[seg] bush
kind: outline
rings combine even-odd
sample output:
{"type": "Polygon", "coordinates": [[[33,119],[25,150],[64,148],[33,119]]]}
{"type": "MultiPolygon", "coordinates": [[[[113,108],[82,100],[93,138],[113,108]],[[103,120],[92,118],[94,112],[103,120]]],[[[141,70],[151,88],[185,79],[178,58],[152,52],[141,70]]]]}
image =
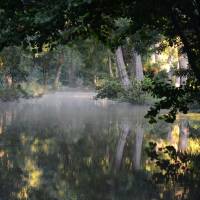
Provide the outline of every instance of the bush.
{"type": "Polygon", "coordinates": [[[22,90],[20,89],[22,88],[16,87],[11,87],[13,88],[8,88],[4,89],[6,88],[0,90],[0,99],[3,101],[12,101],[20,98],[21,97],[25,97],[28,95],[22,90]]]}
{"type": "Polygon", "coordinates": [[[124,92],[122,98],[123,99],[126,101],[127,101],[131,103],[142,104],[145,102],[145,94],[143,90],[142,89],[142,82],[140,81],[135,80],[137,79],[133,79],[131,82],[131,86],[128,91],[124,92]]]}
{"type": "Polygon", "coordinates": [[[102,81],[102,83],[97,89],[98,93],[96,97],[97,98],[102,98],[117,99],[122,101],[129,102],[135,104],[137,104],[152,103],[153,99],[149,93],[144,92],[143,87],[150,87],[150,86],[152,83],[151,79],[145,78],[144,81],[138,81],[134,79],[131,81],[131,85],[129,89],[127,91],[123,89],[122,85],[121,84],[118,80],[112,80],[102,81]]]}
{"type": "Polygon", "coordinates": [[[40,96],[44,94],[44,90],[43,86],[42,86],[35,81],[32,81],[28,83],[24,82],[20,84],[21,88],[27,95],[27,96],[34,97],[40,96]]]}
{"type": "Polygon", "coordinates": [[[108,81],[103,81],[102,84],[97,87],[98,94],[97,94],[96,98],[103,98],[116,99],[120,98],[120,97],[124,91],[120,83],[118,82],[120,81],[114,80],[106,80],[108,81]]]}
{"type": "Polygon", "coordinates": [[[38,97],[43,95],[44,94],[44,90],[42,86],[35,82],[32,82],[28,83],[24,82],[19,84],[12,86],[14,87],[8,88],[1,88],[0,91],[0,99],[3,101],[11,101],[16,100],[20,98],[25,98],[38,97]]]}
{"type": "Polygon", "coordinates": [[[166,82],[170,79],[169,78],[168,74],[166,70],[162,70],[160,71],[155,75],[154,80],[157,81],[161,81],[166,82]]]}

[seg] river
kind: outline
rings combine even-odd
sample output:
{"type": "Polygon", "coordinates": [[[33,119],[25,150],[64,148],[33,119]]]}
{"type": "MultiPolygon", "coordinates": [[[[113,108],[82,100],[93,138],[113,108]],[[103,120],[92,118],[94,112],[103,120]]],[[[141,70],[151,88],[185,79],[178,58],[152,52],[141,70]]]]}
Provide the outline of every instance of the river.
{"type": "Polygon", "coordinates": [[[199,127],[200,114],[190,114],[186,116],[179,116],[177,121],[173,124],[168,124],[162,121],[152,125],[145,120],[144,116],[149,107],[141,106],[135,106],[125,103],[120,103],[107,100],[94,100],[94,93],[90,92],[65,92],[63,91],[45,95],[41,98],[24,100],[22,99],[17,102],[5,103],[0,103],[0,200],[28,199],[47,200],[128,200],[132,199],[136,200],[161,199],[162,194],[154,186],[150,184],[148,178],[152,170],[149,160],[145,152],[145,149],[151,141],[157,142],[160,147],[166,144],[173,145],[177,150],[184,151],[198,151],[200,144],[191,135],[195,135],[199,127]]]}

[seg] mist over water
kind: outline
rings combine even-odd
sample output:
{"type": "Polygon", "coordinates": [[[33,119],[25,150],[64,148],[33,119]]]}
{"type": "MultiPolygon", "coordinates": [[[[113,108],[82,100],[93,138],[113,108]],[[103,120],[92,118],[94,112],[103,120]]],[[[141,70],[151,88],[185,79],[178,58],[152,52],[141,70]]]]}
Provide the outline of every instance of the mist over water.
{"type": "MultiPolygon", "coordinates": [[[[146,173],[148,160],[144,150],[150,140],[156,141],[161,145],[166,142],[168,142],[178,148],[187,148],[189,132],[177,134],[177,123],[171,125],[163,122],[153,125],[151,125],[143,118],[149,108],[144,106],[134,106],[127,103],[121,103],[108,100],[94,100],[95,93],[91,92],[69,91],[64,91],[47,94],[40,98],[27,100],[21,99],[17,102],[7,103],[0,103],[0,174],[4,173],[4,177],[0,175],[0,199],[26,199],[25,197],[32,199],[120,199],[129,199],[136,196],[139,199],[145,199],[150,196],[157,197],[158,194],[146,180],[141,173],[146,173]],[[128,186],[131,176],[137,176],[133,180],[131,186],[128,186]],[[142,186],[146,183],[145,190],[142,186]]],[[[181,126],[187,126],[183,122],[181,126]]]]}
{"type": "Polygon", "coordinates": [[[87,124],[94,126],[100,126],[104,127],[109,125],[113,123],[125,122],[132,126],[136,123],[143,121],[143,116],[148,109],[140,106],[132,106],[127,103],[121,103],[121,104],[108,100],[94,100],[95,93],[91,92],[56,92],[56,93],[44,95],[42,98],[25,100],[21,99],[19,102],[7,103],[0,103],[1,113],[7,112],[5,113],[11,112],[9,121],[11,120],[15,123],[26,123],[42,127],[50,127],[59,126],[60,128],[64,128],[81,129],[87,124]]]}

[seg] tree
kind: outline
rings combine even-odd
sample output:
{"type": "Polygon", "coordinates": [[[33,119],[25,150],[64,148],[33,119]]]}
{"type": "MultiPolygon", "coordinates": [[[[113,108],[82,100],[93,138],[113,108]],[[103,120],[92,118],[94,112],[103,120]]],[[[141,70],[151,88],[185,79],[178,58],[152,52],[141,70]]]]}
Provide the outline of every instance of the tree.
{"type": "Polygon", "coordinates": [[[94,33],[99,35],[102,40],[108,39],[114,25],[114,20],[122,16],[132,19],[130,28],[126,34],[132,33],[138,30],[142,27],[148,26],[164,34],[172,41],[178,36],[180,37],[184,45],[184,48],[187,53],[190,64],[195,72],[197,77],[200,77],[199,68],[198,70],[200,40],[199,31],[199,2],[195,0],[182,0],[171,1],[167,0],[162,1],[156,0],[150,0],[147,5],[145,0],[140,1],[138,0],[131,1],[127,0],[121,1],[102,0],[99,2],[86,0],[82,1],[75,0],[71,1],[57,0],[56,1],[48,0],[48,4],[45,0],[37,1],[23,1],[17,0],[14,2],[11,0],[4,0],[1,4],[1,17],[0,21],[2,29],[1,30],[1,37],[0,41],[1,47],[15,43],[27,42],[27,35],[30,36],[30,42],[35,42],[35,40],[40,47],[42,43],[57,41],[60,39],[67,41],[71,40],[74,36],[86,35],[94,33]]]}
{"type": "Polygon", "coordinates": [[[119,46],[116,51],[116,57],[117,67],[120,79],[123,86],[125,90],[128,90],[130,86],[130,81],[127,73],[125,64],[123,55],[122,48],[123,47],[119,46]]]}
{"type": "MultiPolygon", "coordinates": [[[[198,87],[200,80],[200,3],[198,0],[177,0],[173,1],[169,0],[149,0],[148,2],[145,0],[115,0],[117,1],[105,0],[98,1],[92,0],[82,0],[84,1],[74,0],[70,1],[64,0],[50,0],[46,1],[42,0],[38,1],[2,0],[0,7],[0,28],[0,48],[11,45],[28,44],[37,45],[40,51],[43,44],[50,44],[51,48],[60,43],[66,43],[76,38],[85,38],[91,35],[95,35],[102,41],[107,44],[115,46],[120,46],[124,38],[135,33],[139,30],[146,28],[150,30],[155,30],[159,33],[165,36],[171,45],[178,44],[180,40],[183,44],[183,52],[187,53],[189,65],[194,73],[194,77],[199,81],[193,81],[193,85],[181,89],[176,94],[182,95],[171,100],[167,95],[165,103],[157,104],[157,111],[163,108],[172,108],[173,112],[182,110],[186,111],[188,99],[184,100],[182,93],[187,93],[190,98],[193,97],[195,92],[198,92],[198,87]],[[113,38],[113,33],[116,29],[115,23],[118,18],[126,18],[130,21],[129,26],[113,38]],[[180,103],[175,103],[177,101],[180,103]]],[[[164,88],[157,87],[158,96],[162,97],[164,88]]],[[[167,91],[172,94],[177,89],[169,88],[174,91],[167,91]]]]}
{"type": "Polygon", "coordinates": [[[133,66],[135,69],[135,76],[136,80],[142,81],[144,78],[143,70],[142,61],[141,55],[137,53],[133,47],[132,53],[133,55],[133,66]]]}
{"type": "Polygon", "coordinates": [[[64,53],[63,50],[59,56],[58,61],[56,68],[56,74],[54,82],[54,87],[55,89],[58,88],[61,74],[62,66],[64,62],[64,53]]]}

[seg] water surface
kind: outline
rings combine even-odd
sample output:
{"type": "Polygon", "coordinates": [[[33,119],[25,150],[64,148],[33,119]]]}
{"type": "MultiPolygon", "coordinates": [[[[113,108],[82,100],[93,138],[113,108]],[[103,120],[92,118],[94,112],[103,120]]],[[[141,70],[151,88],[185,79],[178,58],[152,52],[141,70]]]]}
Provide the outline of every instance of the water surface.
{"type": "Polygon", "coordinates": [[[144,149],[148,145],[149,141],[156,141],[160,147],[167,144],[172,144],[177,149],[181,151],[198,151],[200,145],[194,138],[189,136],[198,134],[199,124],[199,115],[179,116],[178,120],[173,125],[161,122],[151,125],[143,118],[148,108],[143,106],[135,106],[125,103],[121,103],[105,100],[93,100],[94,93],[86,92],[58,92],[46,95],[39,99],[21,100],[19,102],[5,103],[0,103],[0,200],[28,199],[47,200],[104,200],[108,199],[117,200],[127,200],[132,199],[137,200],[158,199],[162,199],[162,195],[159,190],[152,185],[149,181],[149,177],[152,169],[144,149]]]}

